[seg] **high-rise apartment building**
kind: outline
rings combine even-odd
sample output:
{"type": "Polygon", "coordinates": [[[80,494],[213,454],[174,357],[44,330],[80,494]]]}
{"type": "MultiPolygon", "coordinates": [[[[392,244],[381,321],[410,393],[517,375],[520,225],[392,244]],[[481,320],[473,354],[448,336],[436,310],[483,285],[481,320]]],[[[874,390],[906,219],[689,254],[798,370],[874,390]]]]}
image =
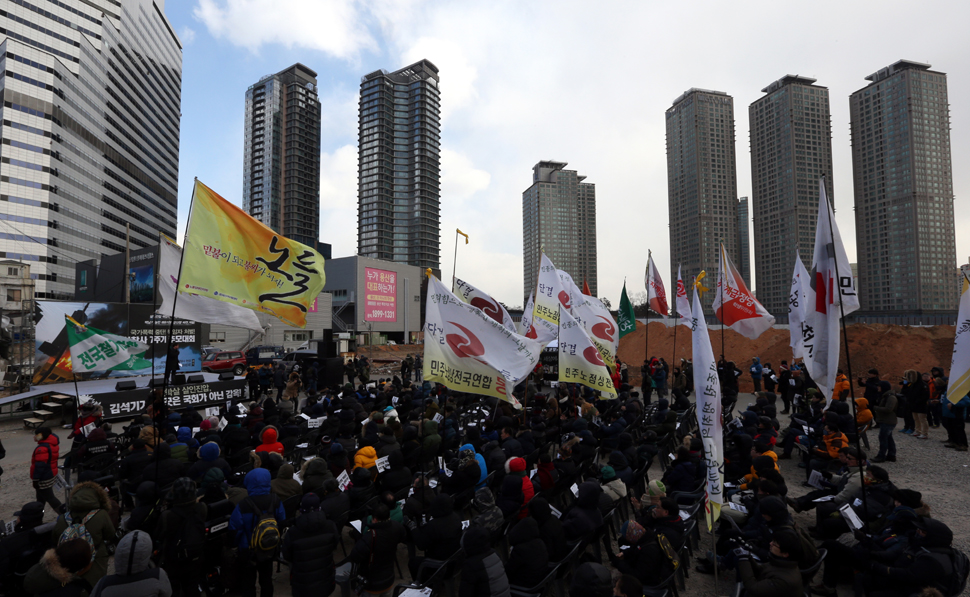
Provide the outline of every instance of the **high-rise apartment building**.
{"type": "Polygon", "coordinates": [[[305,66],[298,63],[276,74],[265,76],[247,89],[245,99],[243,209],[255,218],[282,235],[315,248],[320,234],[320,203],[319,199],[320,177],[321,107],[318,99],[316,73],[305,66]]]}
{"type": "Polygon", "coordinates": [[[797,249],[807,269],[811,270],[818,213],[819,179],[824,175],[827,197],[834,204],[832,166],[831,124],[828,88],[815,85],[816,79],[787,75],[761,90],[766,94],[749,106],[755,265],[758,300],[771,314],[787,316],[792,273],[797,249]]]}
{"type": "Polygon", "coordinates": [[[850,109],[859,285],[861,309],[868,311],[927,311],[956,309],[960,286],[954,273],[957,265],[955,243],[949,109],[946,74],[931,70],[928,64],[901,60],[865,78],[871,83],[850,95],[850,109]]]}
{"type": "Polygon", "coordinates": [[[382,70],[363,76],[361,84],[359,118],[359,159],[358,254],[365,257],[410,264],[424,268],[439,269],[440,213],[440,101],[438,69],[430,61],[422,60],[392,73],[382,70]]]}
{"type": "Polygon", "coordinates": [[[749,227],[749,204],[748,197],[741,197],[738,201],[738,206],[737,210],[738,218],[738,228],[739,250],[737,267],[744,281],[751,288],[750,248],[749,227]]]}
{"type": "MultiPolygon", "coordinates": [[[[722,242],[731,259],[737,263],[739,248],[737,187],[733,98],[724,92],[692,88],[677,98],[666,112],[666,127],[671,281],[675,279],[680,264],[685,283],[704,269],[710,275],[716,275],[719,262],[719,247],[722,242]]],[[[714,293],[707,292],[702,300],[705,307],[710,307],[714,293]]]]}
{"type": "Polygon", "coordinates": [[[595,184],[583,182],[586,177],[573,170],[566,170],[567,162],[541,161],[533,167],[533,184],[523,192],[523,198],[524,297],[528,296],[536,286],[541,248],[558,268],[568,273],[580,288],[586,281],[593,296],[598,293],[595,184]]]}
{"type": "Polygon", "coordinates": [[[47,0],[10,0],[3,2],[0,19],[0,92],[3,96],[0,155],[0,257],[31,262],[31,277],[35,279],[37,299],[68,299],[74,296],[75,263],[126,250],[126,224],[131,226],[130,242],[133,249],[158,243],[158,232],[176,235],[182,47],[165,15],[163,0],[47,0]]]}

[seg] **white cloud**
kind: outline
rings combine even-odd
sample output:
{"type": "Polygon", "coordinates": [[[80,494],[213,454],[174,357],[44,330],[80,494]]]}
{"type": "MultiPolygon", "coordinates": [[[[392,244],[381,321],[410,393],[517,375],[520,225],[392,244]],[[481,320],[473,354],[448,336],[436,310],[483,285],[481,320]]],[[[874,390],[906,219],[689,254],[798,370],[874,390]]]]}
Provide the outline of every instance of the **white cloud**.
{"type": "Polygon", "coordinates": [[[462,204],[478,192],[486,189],[489,185],[491,178],[489,173],[474,166],[467,156],[447,148],[442,148],[440,157],[441,173],[441,194],[450,203],[457,201],[462,204]]]}
{"type": "Polygon", "coordinates": [[[183,46],[191,45],[194,41],[196,36],[196,32],[188,26],[184,26],[180,31],[179,36],[183,46]]]}
{"type": "Polygon", "coordinates": [[[376,43],[364,24],[359,3],[353,0],[200,0],[193,15],[205,25],[213,37],[226,39],[235,45],[246,48],[255,53],[265,44],[280,44],[288,48],[298,47],[317,50],[342,59],[354,58],[362,51],[376,48],[376,43]]]}

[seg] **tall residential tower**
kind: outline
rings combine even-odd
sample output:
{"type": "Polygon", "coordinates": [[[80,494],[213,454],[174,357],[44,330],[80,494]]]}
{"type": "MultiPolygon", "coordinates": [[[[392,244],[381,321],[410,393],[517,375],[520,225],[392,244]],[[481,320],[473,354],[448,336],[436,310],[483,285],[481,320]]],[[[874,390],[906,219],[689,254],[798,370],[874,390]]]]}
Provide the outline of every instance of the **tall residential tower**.
{"type": "Polygon", "coordinates": [[[750,286],[751,282],[749,220],[750,222],[749,201],[748,197],[740,197],[738,203],[738,207],[737,211],[738,217],[739,253],[737,260],[737,267],[746,285],[750,286]]]}
{"type": "Polygon", "coordinates": [[[580,288],[586,281],[593,296],[598,293],[597,265],[596,218],[595,184],[583,182],[586,177],[573,170],[566,170],[567,162],[541,161],[533,167],[533,184],[523,192],[524,297],[528,296],[535,286],[540,262],[539,250],[543,249],[556,267],[568,273],[580,288]]]}
{"type": "Polygon", "coordinates": [[[410,264],[424,268],[439,269],[440,211],[440,102],[438,69],[430,61],[423,60],[392,73],[380,69],[362,77],[359,109],[358,254],[365,257],[410,264]]]}
{"type": "Polygon", "coordinates": [[[832,167],[831,125],[828,88],[815,85],[815,79],[788,74],[761,90],[765,95],[749,105],[752,187],[752,207],[754,226],[755,271],[757,282],[757,298],[768,311],[775,316],[788,314],[791,279],[797,249],[807,269],[811,270],[818,213],[819,178],[824,176],[827,196],[834,206],[832,167]]]}
{"type": "Polygon", "coordinates": [[[317,94],[316,73],[301,64],[296,64],[276,74],[265,76],[246,90],[244,157],[243,208],[255,218],[282,235],[315,248],[320,236],[320,175],[321,109],[317,94]]]}
{"type": "Polygon", "coordinates": [[[959,292],[955,243],[949,109],[946,74],[931,70],[928,64],[901,60],[865,78],[871,83],[850,95],[850,109],[860,301],[862,310],[883,312],[956,310],[959,292]]]}
{"type": "MultiPolygon", "coordinates": [[[[678,264],[686,283],[704,269],[710,275],[716,275],[719,262],[719,246],[722,241],[731,259],[737,262],[739,256],[738,209],[733,98],[724,92],[692,88],[677,98],[666,112],[667,168],[671,280],[675,280],[678,264]]],[[[713,299],[713,293],[706,293],[702,303],[709,308],[713,299]]]]}
{"type": "Polygon", "coordinates": [[[71,299],[74,294],[75,263],[126,251],[126,225],[130,225],[132,249],[157,244],[159,231],[175,236],[177,215],[182,47],[164,12],[163,0],[54,0],[42,2],[3,1],[0,22],[0,89],[3,97],[0,155],[0,258],[30,261],[38,299],[71,299]]]}

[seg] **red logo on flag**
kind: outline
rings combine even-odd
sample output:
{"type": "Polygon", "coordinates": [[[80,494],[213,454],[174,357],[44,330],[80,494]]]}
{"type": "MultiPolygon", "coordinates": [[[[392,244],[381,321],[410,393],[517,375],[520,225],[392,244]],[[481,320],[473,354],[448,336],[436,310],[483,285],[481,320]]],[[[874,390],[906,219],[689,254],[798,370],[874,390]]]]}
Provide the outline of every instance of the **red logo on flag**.
{"type": "Polygon", "coordinates": [[[583,355],[586,360],[591,363],[595,365],[606,366],[598,350],[594,347],[590,346],[583,351],[583,355]]]}
{"type": "Polygon", "coordinates": [[[449,322],[464,332],[467,337],[457,334],[446,334],[446,342],[456,355],[462,358],[468,357],[472,358],[484,355],[485,351],[484,347],[480,340],[471,332],[463,326],[454,322],[449,322]]]}
{"type": "Polygon", "coordinates": [[[592,327],[592,333],[596,337],[606,341],[612,342],[614,334],[616,330],[614,323],[610,320],[602,316],[597,316],[604,321],[603,322],[594,324],[592,327]]]}
{"type": "Polygon", "coordinates": [[[501,308],[494,300],[490,300],[480,297],[473,297],[470,303],[474,307],[478,308],[486,315],[497,322],[503,324],[502,312],[501,308]]]}
{"type": "Polygon", "coordinates": [[[534,325],[529,327],[530,328],[526,335],[527,338],[536,339],[537,339],[537,333],[534,325]]]}
{"type": "Polygon", "coordinates": [[[569,294],[565,291],[561,291],[558,296],[559,300],[564,307],[568,309],[571,308],[570,299],[569,294]]]}

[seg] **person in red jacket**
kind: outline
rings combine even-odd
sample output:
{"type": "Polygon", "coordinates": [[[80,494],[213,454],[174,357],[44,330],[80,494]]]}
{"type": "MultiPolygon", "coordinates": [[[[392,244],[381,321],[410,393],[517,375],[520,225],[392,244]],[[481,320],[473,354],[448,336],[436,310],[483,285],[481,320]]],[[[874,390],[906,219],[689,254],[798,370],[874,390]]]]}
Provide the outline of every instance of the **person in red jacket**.
{"type": "Polygon", "coordinates": [[[278,430],[273,426],[271,425],[266,427],[261,432],[260,437],[262,444],[255,449],[256,452],[276,452],[283,456],[284,450],[284,446],[278,441],[278,430]]]}
{"type": "Polygon", "coordinates": [[[34,439],[37,444],[31,459],[30,472],[30,477],[36,493],[36,501],[49,504],[55,511],[59,511],[62,504],[54,494],[53,487],[58,470],[59,448],[59,438],[47,427],[41,427],[36,430],[34,439]]]}
{"type": "Polygon", "coordinates": [[[516,476],[521,478],[522,482],[523,506],[519,518],[525,518],[528,514],[528,504],[535,495],[535,491],[532,481],[526,473],[526,462],[523,458],[517,457],[507,460],[506,468],[509,476],[516,476]]]}

